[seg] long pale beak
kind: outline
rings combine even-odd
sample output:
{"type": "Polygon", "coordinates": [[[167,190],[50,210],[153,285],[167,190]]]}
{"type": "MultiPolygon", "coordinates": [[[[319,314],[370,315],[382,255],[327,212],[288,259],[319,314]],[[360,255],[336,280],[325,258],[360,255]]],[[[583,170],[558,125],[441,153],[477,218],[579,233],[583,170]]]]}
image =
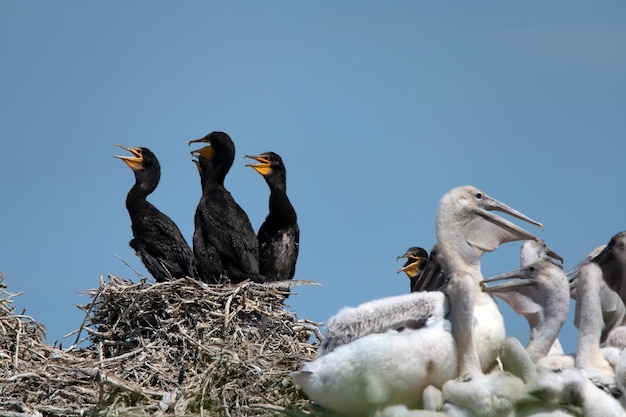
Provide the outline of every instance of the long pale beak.
{"type": "Polygon", "coordinates": [[[130,152],[134,156],[126,156],[114,155],[114,158],[120,159],[124,162],[134,171],[142,169],[143,157],[141,151],[137,148],[132,148],[119,144],[114,145],[130,152]]]}
{"type": "Polygon", "coordinates": [[[464,227],[464,233],[469,243],[476,247],[488,252],[494,251],[500,244],[513,241],[522,240],[538,240],[538,238],[515,224],[491,212],[498,211],[507,214],[519,219],[538,226],[543,229],[543,225],[505,204],[498,201],[491,197],[484,195],[483,199],[475,210],[479,217],[468,222],[464,227]]]}
{"type": "Polygon", "coordinates": [[[577,277],[583,265],[589,262],[595,262],[601,265],[610,259],[612,253],[608,245],[600,245],[593,250],[587,257],[586,259],[580,262],[567,272],[567,277],[570,283],[573,283],[577,277]]]}
{"type": "Polygon", "coordinates": [[[493,292],[505,292],[513,290],[523,286],[535,285],[535,280],[530,274],[528,267],[525,267],[503,273],[484,280],[480,282],[481,287],[484,292],[492,293],[493,292]],[[515,280],[490,286],[487,286],[488,283],[509,279],[516,278],[515,280]]]}
{"type": "Polygon", "coordinates": [[[599,265],[603,265],[613,257],[612,248],[611,244],[609,243],[593,258],[593,262],[595,262],[599,265]]]}
{"type": "Polygon", "coordinates": [[[548,246],[546,254],[550,257],[557,261],[558,261],[562,264],[564,263],[564,259],[559,255],[551,249],[548,246]]]}
{"type": "Polygon", "coordinates": [[[256,171],[263,176],[268,175],[271,171],[271,161],[263,155],[256,156],[246,155],[245,154],[245,158],[253,159],[259,162],[258,164],[247,164],[245,165],[252,168],[256,171]]]}
{"type": "Polygon", "coordinates": [[[539,227],[543,230],[544,226],[540,223],[530,218],[522,213],[499,201],[489,196],[485,196],[482,205],[485,210],[494,211],[499,211],[539,227]]]}

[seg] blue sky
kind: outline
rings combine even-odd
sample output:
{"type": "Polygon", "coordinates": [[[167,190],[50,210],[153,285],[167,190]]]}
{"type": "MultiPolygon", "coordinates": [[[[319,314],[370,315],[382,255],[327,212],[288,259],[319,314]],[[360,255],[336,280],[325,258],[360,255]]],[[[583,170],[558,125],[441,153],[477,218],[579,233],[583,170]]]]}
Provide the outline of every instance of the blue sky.
{"type": "MultiPolygon", "coordinates": [[[[396,256],[415,244],[429,249],[435,241],[435,216],[440,196],[455,186],[470,184],[545,224],[545,232],[525,224],[564,258],[567,269],[626,226],[626,160],[626,4],[618,1],[596,2],[350,2],[162,2],[28,2],[0,2],[0,111],[3,148],[0,157],[0,269],[11,292],[24,292],[14,303],[47,327],[50,344],[80,326],[84,314],[74,306],[90,300],[80,292],[98,286],[100,276],[111,274],[137,280],[137,275],[116,257],[147,273],[127,243],[132,237],[124,199],[134,180],[132,171],[112,156],[121,152],[114,144],[149,147],[160,159],[163,179],[149,200],[176,221],[189,242],[201,185],[186,142],[216,129],[228,132],[236,143],[237,157],[225,184],[258,229],[267,213],[268,188],[262,178],[246,165],[243,156],[271,150],[281,155],[287,167],[289,195],[299,215],[301,249],[295,277],[319,281],[323,286],[299,288],[288,302],[299,317],[323,321],[342,307],[408,291],[408,280],[397,272],[396,256]]],[[[518,267],[519,243],[510,243],[482,259],[484,277],[518,267]]],[[[503,304],[508,333],[527,341],[527,324],[503,304]]],[[[570,319],[561,335],[566,350],[574,350],[576,333],[570,319]]]]}

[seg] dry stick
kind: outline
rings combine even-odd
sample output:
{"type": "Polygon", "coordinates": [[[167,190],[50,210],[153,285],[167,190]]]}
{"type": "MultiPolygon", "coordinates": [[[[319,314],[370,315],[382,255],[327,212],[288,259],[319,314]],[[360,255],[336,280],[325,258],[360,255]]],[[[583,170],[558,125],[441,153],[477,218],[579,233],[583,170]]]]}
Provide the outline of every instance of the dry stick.
{"type": "Polygon", "coordinates": [[[202,389],[201,393],[200,406],[200,412],[201,416],[204,416],[204,400],[206,392],[206,390],[210,381],[210,376],[213,372],[215,367],[222,361],[220,360],[221,361],[211,363],[208,368],[205,372],[206,376],[202,389]]]}
{"type": "MultiPolygon", "coordinates": [[[[72,350],[74,347],[78,346],[81,333],[87,322],[91,317],[90,315],[92,310],[95,305],[95,302],[90,302],[89,304],[89,308],[86,312],[85,317],[80,325],[79,329],[64,336],[64,338],[69,336],[75,332],[77,332],[76,338],[74,342],[67,350],[68,351],[72,350]]],[[[100,294],[100,288],[94,298],[94,301],[100,294]]],[[[102,283],[102,275],[100,279],[102,283]]]]}
{"type": "Polygon", "coordinates": [[[13,367],[17,370],[18,366],[18,358],[19,352],[20,338],[22,327],[21,319],[17,317],[16,341],[16,343],[14,357],[13,367]]]}
{"type": "Polygon", "coordinates": [[[130,264],[121,258],[121,257],[114,253],[114,256],[135,273],[137,274],[137,276],[143,279],[147,279],[149,278],[144,275],[135,270],[130,264]]]}
{"type": "Polygon", "coordinates": [[[246,284],[245,280],[244,283],[241,284],[237,286],[235,290],[228,298],[225,305],[224,314],[224,318],[225,320],[224,325],[225,331],[228,327],[228,326],[230,319],[230,306],[232,302],[234,296],[238,294],[242,287],[243,288],[246,284]]]}

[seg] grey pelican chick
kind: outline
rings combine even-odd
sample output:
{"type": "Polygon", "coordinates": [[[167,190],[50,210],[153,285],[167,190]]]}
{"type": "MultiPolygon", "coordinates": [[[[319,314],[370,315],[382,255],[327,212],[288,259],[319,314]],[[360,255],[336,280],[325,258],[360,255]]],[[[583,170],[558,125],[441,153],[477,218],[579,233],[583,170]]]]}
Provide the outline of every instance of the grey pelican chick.
{"type": "Polygon", "coordinates": [[[504,326],[502,316],[493,298],[479,289],[482,276],[480,269],[480,261],[484,253],[496,250],[503,243],[519,240],[538,239],[514,224],[494,214],[493,211],[499,211],[543,228],[541,224],[489,196],[477,188],[470,186],[463,186],[454,189],[445,194],[440,203],[437,216],[436,229],[439,248],[441,252],[442,267],[448,276],[446,291],[450,299],[451,317],[455,331],[455,342],[458,349],[459,376],[463,379],[470,379],[481,374],[481,369],[477,349],[483,342],[477,338],[473,329],[478,316],[489,317],[495,329],[504,337],[504,326]]]}
{"type": "Polygon", "coordinates": [[[443,292],[418,292],[373,301],[354,308],[344,309],[329,321],[326,338],[318,357],[314,361],[304,364],[300,371],[292,373],[293,380],[301,386],[310,399],[327,409],[347,415],[365,415],[392,405],[403,404],[410,408],[420,408],[423,390],[430,385],[440,388],[445,382],[458,376],[460,369],[474,377],[495,367],[500,345],[505,335],[503,318],[493,298],[480,290],[480,258],[484,252],[495,250],[500,244],[511,241],[537,238],[511,222],[494,214],[493,210],[501,211],[534,224],[538,223],[492,198],[474,187],[466,186],[453,189],[442,197],[437,216],[437,237],[445,272],[449,270],[458,287],[451,292],[448,305],[443,292]],[[462,304],[462,308],[452,306],[454,302],[462,304]],[[468,289],[462,294],[458,289],[468,289]]]}
{"type": "Polygon", "coordinates": [[[527,240],[522,243],[520,250],[520,266],[523,267],[533,264],[539,261],[549,261],[562,268],[564,260],[541,239],[536,240],[527,240]]]}
{"type": "Polygon", "coordinates": [[[626,276],[626,232],[622,231],[614,235],[607,245],[596,248],[586,259],[575,267],[568,273],[571,283],[572,295],[576,300],[575,324],[579,330],[576,353],[576,365],[590,373],[611,374],[624,347],[626,338],[626,329],[624,325],[626,313],[623,295],[626,291],[626,285],[622,284],[626,276]]]}
{"type": "Polygon", "coordinates": [[[486,279],[482,282],[483,291],[497,296],[502,299],[518,314],[522,315],[528,322],[530,329],[530,335],[527,350],[531,359],[535,362],[548,355],[567,317],[569,309],[569,284],[566,276],[561,267],[548,260],[536,262],[527,266],[486,279]],[[518,279],[495,285],[486,286],[494,282],[514,278],[518,279]]]}

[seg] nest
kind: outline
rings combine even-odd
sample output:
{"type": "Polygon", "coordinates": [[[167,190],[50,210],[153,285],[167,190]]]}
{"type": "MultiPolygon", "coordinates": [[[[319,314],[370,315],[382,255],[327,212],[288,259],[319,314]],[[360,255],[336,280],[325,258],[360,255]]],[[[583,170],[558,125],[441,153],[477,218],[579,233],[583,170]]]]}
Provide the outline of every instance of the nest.
{"type": "Polygon", "coordinates": [[[270,415],[280,412],[292,415],[308,415],[308,399],[289,379],[289,373],[300,368],[303,361],[314,359],[321,337],[317,323],[299,319],[283,305],[289,291],[247,282],[235,285],[207,285],[191,279],[182,279],[158,284],[136,283],[109,275],[108,282],[101,280],[100,287],[86,292],[92,301],[80,307],[86,314],[83,324],[75,331],[76,341],[70,348],[63,350],[43,343],[44,327],[29,316],[15,314],[11,299],[14,295],[0,289],[0,417],[31,415],[56,416],[88,415],[99,416],[138,415],[196,415],[229,416],[270,415]]]}

